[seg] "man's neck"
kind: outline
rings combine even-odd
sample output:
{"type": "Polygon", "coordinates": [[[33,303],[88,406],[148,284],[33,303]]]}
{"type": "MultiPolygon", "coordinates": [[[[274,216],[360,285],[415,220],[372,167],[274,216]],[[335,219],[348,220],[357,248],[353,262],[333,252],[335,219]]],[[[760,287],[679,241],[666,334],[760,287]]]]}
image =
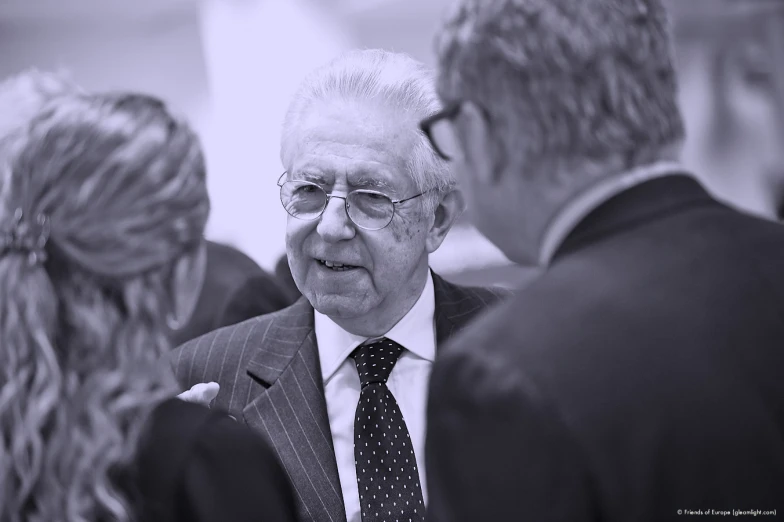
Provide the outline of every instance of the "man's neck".
{"type": "Polygon", "coordinates": [[[657,161],[650,164],[642,165],[621,173],[604,178],[567,202],[559,211],[544,230],[539,245],[539,266],[548,266],[557,251],[566,239],[583,220],[596,209],[615,197],[638,185],[645,183],[654,179],[679,173],[683,170],[679,163],[670,161],[657,161]]]}

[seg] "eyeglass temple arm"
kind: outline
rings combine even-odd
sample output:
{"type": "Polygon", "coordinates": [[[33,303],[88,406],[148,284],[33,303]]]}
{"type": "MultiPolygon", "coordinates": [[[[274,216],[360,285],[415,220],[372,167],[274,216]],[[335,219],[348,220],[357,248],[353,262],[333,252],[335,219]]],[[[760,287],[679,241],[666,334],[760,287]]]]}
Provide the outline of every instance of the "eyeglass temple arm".
{"type": "Polygon", "coordinates": [[[405,202],[416,198],[421,196],[430,191],[434,190],[436,189],[430,189],[416,195],[406,198],[398,200],[391,200],[392,204],[397,204],[405,202]]]}

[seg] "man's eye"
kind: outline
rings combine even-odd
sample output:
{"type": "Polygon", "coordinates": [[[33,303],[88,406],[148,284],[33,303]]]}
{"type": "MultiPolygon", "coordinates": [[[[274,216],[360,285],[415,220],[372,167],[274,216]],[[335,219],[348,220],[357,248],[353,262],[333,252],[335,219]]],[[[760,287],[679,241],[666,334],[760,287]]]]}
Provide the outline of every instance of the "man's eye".
{"type": "Polygon", "coordinates": [[[296,192],[303,194],[310,193],[320,190],[317,186],[308,184],[301,184],[303,185],[299,185],[296,189],[296,192]]]}

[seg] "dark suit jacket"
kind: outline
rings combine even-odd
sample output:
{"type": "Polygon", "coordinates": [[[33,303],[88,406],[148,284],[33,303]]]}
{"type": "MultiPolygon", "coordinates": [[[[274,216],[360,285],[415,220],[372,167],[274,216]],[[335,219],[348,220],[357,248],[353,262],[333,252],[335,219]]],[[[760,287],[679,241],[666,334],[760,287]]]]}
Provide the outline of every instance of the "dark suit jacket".
{"type": "Polygon", "coordinates": [[[273,312],[289,306],[292,302],[271,275],[266,272],[245,254],[232,247],[207,240],[207,252],[206,273],[197,304],[189,321],[178,330],[171,333],[172,344],[179,345],[213,330],[260,315],[273,312]]]}
{"type": "MultiPolygon", "coordinates": [[[[289,308],[216,331],[186,344],[171,354],[174,369],[184,390],[200,382],[216,381],[222,386],[215,403],[266,437],[276,450],[296,490],[301,519],[305,521],[345,521],[346,517],[327,412],[315,335],[313,307],[303,298],[289,308]]],[[[508,293],[501,289],[470,288],[453,285],[434,275],[435,313],[437,344],[441,344],[474,317],[508,293]]]]}
{"type": "Polygon", "coordinates": [[[736,509],[784,510],[784,227],[743,215],[714,201],[695,180],[684,176],[669,176],[638,185],[605,203],[580,223],[561,247],[549,269],[514,298],[468,328],[456,341],[443,349],[433,371],[429,398],[427,453],[431,521],[648,521],[683,520],[677,510],[736,509]]]}
{"type": "Polygon", "coordinates": [[[153,521],[158,522],[295,522],[296,515],[293,491],[284,472],[273,451],[261,438],[223,413],[175,399],[160,404],[152,413],[140,442],[134,465],[124,479],[125,488],[130,494],[141,522],[153,521]]]}

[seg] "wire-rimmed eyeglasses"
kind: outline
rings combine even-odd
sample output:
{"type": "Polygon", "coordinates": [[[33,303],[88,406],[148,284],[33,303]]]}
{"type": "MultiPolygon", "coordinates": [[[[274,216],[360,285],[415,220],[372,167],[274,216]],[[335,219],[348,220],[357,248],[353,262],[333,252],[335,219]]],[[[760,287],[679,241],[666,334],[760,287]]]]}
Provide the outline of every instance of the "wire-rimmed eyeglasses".
{"type": "Polygon", "coordinates": [[[394,217],[397,205],[421,196],[427,191],[399,200],[393,200],[383,193],[371,190],[359,189],[348,192],[345,196],[341,196],[328,193],[318,184],[302,180],[293,180],[283,181],[288,172],[284,172],[278,180],[281,203],[288,214],[295,218],[303,220],[314,220],[319,218],[325,210],[331,198],[343,199],[347,216],[359,228],[370,231],[376,231],[387,227],[394,217]]]}

